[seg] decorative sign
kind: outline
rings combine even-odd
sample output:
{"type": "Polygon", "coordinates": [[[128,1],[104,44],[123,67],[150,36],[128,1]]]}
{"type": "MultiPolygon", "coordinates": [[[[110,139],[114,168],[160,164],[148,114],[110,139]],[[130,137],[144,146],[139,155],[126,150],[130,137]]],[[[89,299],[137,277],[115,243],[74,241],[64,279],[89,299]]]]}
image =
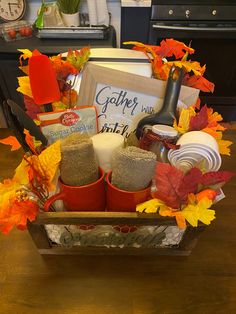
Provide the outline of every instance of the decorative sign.
{"type": "MultiPolygon", "coordinates": [[[[98,114],[98,128],[99,132],[113,132],[118,133],[127,138],[131,132],[135,130],[138,122],[145,116],[160,111],[165,94],[166,82],[159,80],[109,68],[91,63],[87,63],[84,70],[80,87],[78,98],[78,102],[79,106],[96,106],[98,114]]],[[[180,91],[179,102],[182,106],[187,107],[197,102],[199,90],[190,87],[182,86],[180,91]]],[[[137,63],[137,67],[142,66],[137,63]]]]}
{"type": "Polygon", "coordinates": [[[177,226],[139,226],[141,227],[133,226],[113,226],[107,225],[89,226],[85,228],[87,226],[81,226],[71,225],[67,226],[59,225],[46,225],[45,227],[49,237],[53,242],[68,248],[75,246],[94,246],[117,247],[121,248],[128,247],[139,247],[148,248],[177,246],[183,238],[184,231],[179,229],[177,226]]]}
{"type": "Polygon", "coordinates": [[[136,126],[140,119],[144,117],[147,114],[151,114],[161,108],[162,100],[154,96],[141,93],[113,86],[102,84],[97,84],[97,86],[94,100],[94,104],[98,110],[99,132],[111,132],[118,133],[124,136],[124,137],[128,137],[131,132],[134,131],[136,126]]]}

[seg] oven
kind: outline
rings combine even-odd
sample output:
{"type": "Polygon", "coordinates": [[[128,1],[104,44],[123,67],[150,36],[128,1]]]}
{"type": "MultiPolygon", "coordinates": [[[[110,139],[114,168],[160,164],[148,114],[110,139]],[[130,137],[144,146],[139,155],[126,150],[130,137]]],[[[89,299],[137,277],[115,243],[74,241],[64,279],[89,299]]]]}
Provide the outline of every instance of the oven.
{"type": "MultiPolygon", "coordinates": [[[[223,115],[225,121],[229,121],[236,120],[236,0],[217,1],[211,0],[197,0],[193,1],[181,0],[153,0],[149,12],[146,16],[145,22],[148,18],[148,28],[146,40],[145,42],[152,45],[158,45],[164,38],[173,38],[183,42],[188,46],[191,42],[191,46],[196,50],[195,54],[190,56],[191,59],[199,61],[202,65],[206,64],[207,68],[204,76],[215,84],[215,89],[214,93],[200,93],[202,104],[206,104],[212,107],[223,115]]],[[[142,30],[134,30],[137,34],[133,36],[138,40],[138,33],[142,30]]],[[[133,40],[129,33],[130,40],[133,40]]]]}

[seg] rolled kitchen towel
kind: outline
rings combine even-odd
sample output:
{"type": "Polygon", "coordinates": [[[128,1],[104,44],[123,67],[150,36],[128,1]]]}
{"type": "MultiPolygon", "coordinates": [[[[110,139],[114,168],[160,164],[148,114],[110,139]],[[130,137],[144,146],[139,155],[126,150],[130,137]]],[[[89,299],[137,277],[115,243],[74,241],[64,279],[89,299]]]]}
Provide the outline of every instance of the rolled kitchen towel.
{"type": "Polygon", "coordinates": [[[96,25],[98,24],[97,11],[97,6],[96,4],[97,0],[87,0],[88,9],[89,17],[89,21],[90,25],[96,25]]]}
{"type": "Polygon", "coordinates": [[[109,15],[108,11],[107,2],[106,0],[96,0],[97,15],[97,19],[98,25],[104,25],[109,26],[109,15]]]}
{"type": "Polygon", "coordinates": [[[73,186],[80,186],[89,184],[94,182],[98,180],[99,176],[98,165],[95,155],[92,141],[87,135],[78,133],[73,133],[61,141],[61,165],[60,167],[62,183],[73,186]]]}
{"type": "Polygon", "coordinates": [[[117,149],[114,154],[112,158],[112,170],[113,168],[111,183],[118,188],[123,190],[130,191],[136,191],[141,190],[147,188],[150,183],[155,172],[156,162],[156,155],[152,152],[148,151],[132,146],[127,146],[129,147],[117,149]]]}

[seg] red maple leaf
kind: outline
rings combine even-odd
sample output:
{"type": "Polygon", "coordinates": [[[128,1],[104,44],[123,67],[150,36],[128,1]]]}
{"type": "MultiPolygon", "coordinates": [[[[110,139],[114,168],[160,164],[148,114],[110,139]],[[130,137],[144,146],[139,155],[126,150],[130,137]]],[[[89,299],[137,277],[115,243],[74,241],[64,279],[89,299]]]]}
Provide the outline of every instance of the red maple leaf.
{"type": "Polygon", "coordinates": [[[227,182],[234,176],[236,175],[236,173],[235,172],[225,171],[218,171],[214,172],[210,172],[203,174],[202,178],[200,182],[203,185],[207,187],[215,185],[221,184],[221,186],[227,182]]]}
{"type": "Polygon", "coordinates": [[[198,189],[199,182],[201,182],[202,176],[202,172],[197,168],[195,167],[191,169],[190,170],[183,178],[182,181],[179,186],[178,190],[178,194],[179,194],[183,202],[186,202],[187,200],[188,194],[193,193],[197,193],[198,189]]]}
{"type": "Polygon", "coordinates": [[[191,117],[189,124],[189,131],[200,130],[204,129],[208,124],[208,120],[207,105],[203,106],[196,116],[191,117]]]}
{"type": "Polygon", "coordinates": [[[167,163],[159,163],[158,161],[156,169],[156,174],[155,179],[156,183],[157,191],[153,193],[153,196],[163,201],[166,205],[171,207],[174,208],[179,208],[182,202],[182,198],[179,194],[179,187],[184,177],[184,173],[180,170],[174,167],[167,163]]]}
{"type": "Polygon", "coordinates": [[[33,119],[37,119],[37,114],[42,112],[41,107],[36,104],[35,104],[34,100],[26,95],[24,95],[24,102],[26,110],[26,113],[33,119]]]}

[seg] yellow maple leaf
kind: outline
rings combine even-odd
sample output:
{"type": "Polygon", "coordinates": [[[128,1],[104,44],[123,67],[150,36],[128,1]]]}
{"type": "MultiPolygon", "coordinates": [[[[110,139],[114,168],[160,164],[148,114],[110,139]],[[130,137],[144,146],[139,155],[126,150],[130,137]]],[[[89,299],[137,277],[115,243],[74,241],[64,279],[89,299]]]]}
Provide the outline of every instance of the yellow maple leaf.
{"type": "Polygon", "coordinates": [[[211,206],[213,202],[206,197],[202,198],[199,202],[195,204],[191,203],[185,207],[181,211],[183,216],[193,227],[197,227],[198,225],[198,221],[200,221],[205,224],[208,225],[212,222],[211,221],[215,219],[215,211],[208,208],[212,207],[211,206]]]}
{"type": "Polygon", "coordinates": [[[186,109],[183,109],[181,110],[178,122],[178,124],[176,120],[174,122],[174,127],[178,132],[182,134],[188,132],[189,128],[189,124],[191,117],[195,116],[197,114],[192,106],[186,109]]]}
{"type": "Polygon", "coordinates": [[[16,190],[20,189],[21,187],[21,185],[16,181],[12,179],[8,179],[1,183],[0,184],[0,216],[9,206],[11,200],[15,195],[16,190]]]}
{"type": "Polygon", "coordinates": [[[15,174],[13,178],[14,181],[20,183],[22,185],[27,185],[29,182],[28,172],[29,170],[29,166],[28,162],[24,159],[23,159],[20,164],[15,170],[15,174]]]}
{"type": "Polygon", "coordinates": [[[41,168],[46,175],[47,180],[48,184],[50,190],[54,188],[51,184],[58,170],[59,164],[61,160],[61,145],[60,141],[57,141],[44,150],[38,157],[39,163],[41,168]]]}
{"type": "Polygon", "coordinates": [[[150,200],[149,200],[143,203],[137,205],[136,207],[136,211],[139,212],[152,213],[156,213],[158,210],[160,206],[165,204],[160,200],[155,198],[150,200]]]}
{"type": "Polygon", "coordinates": [[[29,49],[17,49],[18,51],[22,53],[19,60],[20,60],[20,64],[22,65],[22,59],[25,60],[29,59],[30,57],[31,59],[32,53],[29,49]]]}
{"type": "Polygon", "coordinates": [[[200,63],[196,61],[192,61],[190,60],[188,61],[170,61],[165,63],[168,67],[172,67],[173,65],[180,68],[184,68],[186,72],[191,72],[191,71],[197,76],[202,76],[205,71],[205,66],[201,67],[200,63]]]}
{"type": "Polygon", "coordinates": [[[27,65],[25,66],[19,66],[19,68],[24,74],[29,75],[29,66],[27,65]]]}
{"type": "Polygon", "coordinates": [[[17,77],[19,86],[17,89],[17,91],[21,93],[30,97],[31,98],[33,98],[32,92],[30,84],[30,81],[28,76],[17,77]]]}
{"type": "Polygon", "coordinates": [[[227,140],[223,140],[221,139],[216,142],[218,142],[219,150],[220,154],[225,155],[231,156],[230,155],[230,150],[229,146],[233,144],[233,142],[227,140]]]}

